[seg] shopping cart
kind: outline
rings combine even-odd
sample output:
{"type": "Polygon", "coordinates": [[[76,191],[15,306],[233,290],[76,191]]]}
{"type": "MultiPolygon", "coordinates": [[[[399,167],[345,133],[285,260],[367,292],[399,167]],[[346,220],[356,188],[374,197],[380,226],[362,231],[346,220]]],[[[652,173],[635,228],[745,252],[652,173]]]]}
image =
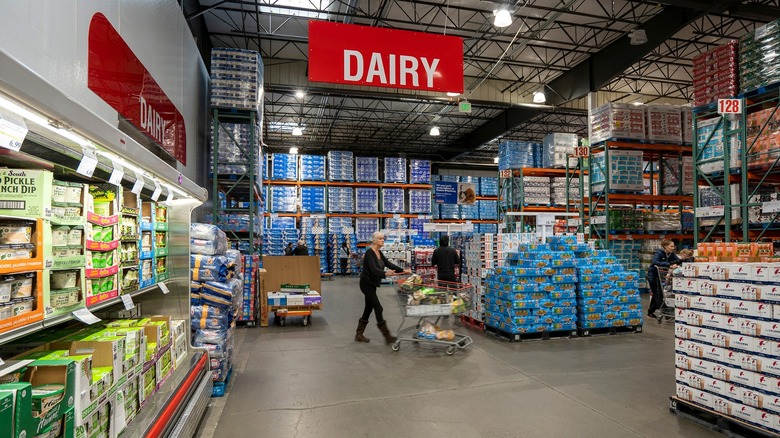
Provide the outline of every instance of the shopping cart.
{"type": "Polygon", "coordinates": [[[660,284],[659,288],[662,294],[663,298],[662,304],[659,310],[657,321],[660,325],[664,320],[675,320],[675,295],[673,289],[672,271],[668,268],[655,266],[657,273],[657,277],[660,284]]]}
{"type": "Polygon", "coordinates": [[[446,347],[446,353],[451,356],[457,349],[464,349],[474,341],[468,336],[455,333],[450,330],[439,330],[438,325],[441,317],[465,312],[471,308],[474,299],[475,289],[473,285],[438,281],[437,283],[425,284],[419,276],[413,275],[408,278],[396,282],[397,295],[402,317],[403,317],[398,329],[397,340],[392,346],[393,351],[398,351],[402,342],[427,343],[446,347]],[[419,317],[416,324],[404,328],[407,317],[419,317]],[[426,317],[436,317],[435,321],[428,321],[426,317]]]}

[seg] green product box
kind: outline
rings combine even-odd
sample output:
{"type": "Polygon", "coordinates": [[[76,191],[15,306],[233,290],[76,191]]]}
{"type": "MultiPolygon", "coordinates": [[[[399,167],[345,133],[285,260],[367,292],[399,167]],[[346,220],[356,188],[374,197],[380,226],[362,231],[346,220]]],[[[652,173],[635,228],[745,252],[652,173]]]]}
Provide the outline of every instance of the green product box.
{"type": "Polygon", "coordinates": [[[68,314],[85,306],[85,295],[84,290],[86,283],[84,266],[79,268],[61,269],[44,269],[43,274],[44,310],[44,319],[51,318],[63,314],[68,314]],[[75,286],[63,289],[55,289],[55,286],[70,286],[70,283],[66,284],[57,284],[58,279],[51,280],[53,275],[71,275],[66,273],[75,272],[75,286]]]}
{"type": "Polygon", "coordinates": [[[109,337],[96,334],[88,340],[72,342],[71,351],[78,354],[91,354],[93,358],[93,367],[112,367],[112,383],[120,380],[123,373],[123,367],[125,344],[125,337],[109,337]]]}
{"type": "Polygon", "coordinates": [[[88,410],[96,400],[92,399],[91,393],[92,383],[92,378],[93,358],[91,354],[86,354],[82,355],[72,355],[68,358],[76,362],[75,395],[76,395],[74,409],[75,420],[76,424],[81,424],[84,412],[88,410]]]}
{"type": "Polygon", "coordinates": [[[0,393],[0,436],[7,437],[11,437],[15,436],[14,431],[14,398],[13,394],[5,392],[6,393],[0,393]]]}
{"type": "Polygon", "coordinates": [[[11,436],[15,438],[27,438],[35,436],[32,413],[32,387],[30,383],[12,383],[0,385],[0,394],[11,394],[13,402],[13,433],[11,436]]]}
{"type": "Polygon", "coordinates": [[[69,359],[58,359],[54,360],[38,360],[30,364],[25,377],[33,387],[50,384],[60,384],[64,385],[63,395],[59,403],[54,407],[50,409],[41,416],[33,418],[34,430],[35,435],[39,434],[55,421],[57,421],[63,417],[68,409],[72,409],[75,405],[76,369],[76,361],[69,359]]]}
{"type": "Polygon", "coordinates": [[[86,263],[86,259],[84,245],[84,226],[80,225],[76,226],[54,225],[46,221],[43,226],[44,238],[44,250],[43,254],[44,258],[44,267],[58,269],[75,268],[84,267],[86,263]],[[74,235],[75,237],[62,238],[65,234],[74,235]],[[78,244],[74,239],[80,234],[78,244]]]}

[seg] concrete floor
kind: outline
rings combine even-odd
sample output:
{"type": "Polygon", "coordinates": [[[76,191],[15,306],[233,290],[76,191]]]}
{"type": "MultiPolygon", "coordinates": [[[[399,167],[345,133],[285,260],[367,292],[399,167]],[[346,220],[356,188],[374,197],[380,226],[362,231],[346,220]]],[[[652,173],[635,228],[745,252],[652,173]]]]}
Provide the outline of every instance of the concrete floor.
{"type": "MultiPolygon", "coordinates": [[[[719,435],[669,413],[669,396],[674,393],[673,324],[648,322],[644,333],[572,339],[511,343],[463,327],[452,317],[443,324],[473,337],[473,346],[447,357],[443,349],[403,343],[398,353],[382,342],[373,317],[366,335],[373,340],[365,345],[351,340],[364,303],[356,278],[322,282],[325,309],[315,314],[307,328],[291,317],[286,327],[238,328],[233,382],[226,397],[214,399],[198,433],[201,438],[286,437],[580,437],[710,437],[719,435]]],[[[390,327],[397,327],[401,320],[392,287],[383,286],[379,292],[390,327]]]]}

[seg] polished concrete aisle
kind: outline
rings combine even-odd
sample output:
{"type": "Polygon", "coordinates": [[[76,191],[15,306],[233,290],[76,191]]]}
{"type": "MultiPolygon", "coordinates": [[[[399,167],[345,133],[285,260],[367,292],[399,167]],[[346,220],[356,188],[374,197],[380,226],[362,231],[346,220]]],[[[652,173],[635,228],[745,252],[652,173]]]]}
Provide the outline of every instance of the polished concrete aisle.
{"type": "MultiPolygon", "coordinates": [[[[302,326],[299,319],[290,319],[285,327],[238,329],[237,348],[232,389],[226,398],[216,400],[203,423],[200,437],[236,438],[275,437],[579,437],[709,437],[718,435],[669,413],[669,397],[674,391],[673,324],[649,322],[644,333],[572,339],[511,343],[461,327],[452,316],[446,324],[473,337],[474,345],[449,357],[443,350],[403,343],[398,353],[382,342],[373,317],[366,334],[372,341],[364,345],[353,341],[354,331],[364,302],[355,278],[323,282],[325,310],[316,313],[310,326],[302,326]]],[[[402,321],[392,287],[382,286],[380,295],[388,322],[395,328],[402,321]]]]}

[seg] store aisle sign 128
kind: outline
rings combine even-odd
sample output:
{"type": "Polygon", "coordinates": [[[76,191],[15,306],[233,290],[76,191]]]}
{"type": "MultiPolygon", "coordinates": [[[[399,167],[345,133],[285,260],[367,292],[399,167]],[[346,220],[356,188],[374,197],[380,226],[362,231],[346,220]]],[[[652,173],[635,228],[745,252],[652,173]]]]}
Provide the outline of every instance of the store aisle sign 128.
{"type": "Polygon", "coordinates": [[[742,114],[742,103],[741,99],[735,98],[731,98],[727,99],[718,99],[718,113],[723,114],[742,114]]]}
{"type": "Polygon", "coordinates": [[[312,20],[309,24],[309,81],[445,92],[463,92],[463,42],[459,37],[312,20]]]}

